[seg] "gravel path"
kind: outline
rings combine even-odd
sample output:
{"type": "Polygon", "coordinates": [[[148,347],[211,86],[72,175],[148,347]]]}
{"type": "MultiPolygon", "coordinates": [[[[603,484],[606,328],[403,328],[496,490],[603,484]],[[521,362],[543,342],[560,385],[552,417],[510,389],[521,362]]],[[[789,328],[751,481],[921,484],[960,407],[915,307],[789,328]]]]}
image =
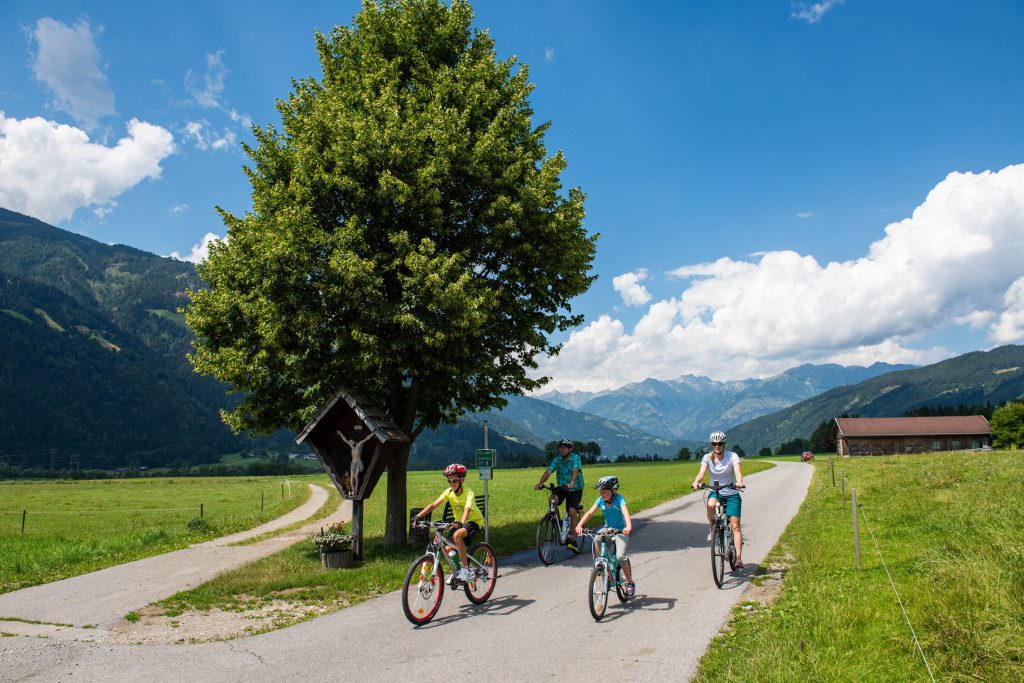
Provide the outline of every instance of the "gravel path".
{"type": "Polygon", "coordinates": [[[591,681],[613,670],[615,680],[677,681],[690,678],[712,638],[718,633],[747,589],[756,570],[800,506],[810,483],[812,467],[797,463],[781,463],[773,469],[746,477],[748,488],[744,496],[745,569],[729,577],[722,590],[715,587],[711,577],[706,522],[701,495],[690,494],[638,514],[630,547],[638,595],[623,607],[611,596],[608,615],[599,623],[590,618],[586,593],[590,567],[587,553],[573,559],[563,554],[553,566],[541,567],[533,550],[502,559],[497,589],[488,604],[473,607],[461,592],[447,590],[438,616],[426,627],[414,628],[403,618],[400,591],[278,631],[235,640],[185,645],[133,645],[32,638],[0,638],[0,680],[52,681],[56,680],[249,681],[262,679],[320,681],[446,680],[453,676],[493,681],[543,680],[591,681]]]}
{"type": "MultiPolygon", "coordinates": [[[[0,595],[0,632],[19,635],[38,636],[63,640],[84,638],[99,641],[105,640],[112,629],[122,623],[125,614],[142,609],[153,602],[202,584],[227,571],[272,554],[314,533],[322,525],[336,521],[349,521],[350,504],[346,503],[335,513],[302,527],[250,545],[230,545],[238,542],[287,527],[316,513],[329,500],[325,488],[308,484],[311,490],[310,499],[291,512],[252,529],[191,546],[187,548],[62,580],[0,595]]],[[[4,667],[0,663],[0,679],[4,667]]]]}

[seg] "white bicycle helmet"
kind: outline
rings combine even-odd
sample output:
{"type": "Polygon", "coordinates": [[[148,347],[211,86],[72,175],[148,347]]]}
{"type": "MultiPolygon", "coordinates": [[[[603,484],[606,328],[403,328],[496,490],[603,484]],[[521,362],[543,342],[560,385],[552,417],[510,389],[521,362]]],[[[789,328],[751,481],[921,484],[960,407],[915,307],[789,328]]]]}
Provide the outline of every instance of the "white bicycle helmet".
{"type": "Polygon", "coordinates": [[[726,433],[719,431],[715,431],[710,434],[709,439],[710,443],[714,444],[717,443],[724,443],[726,440],[726,433]]]}

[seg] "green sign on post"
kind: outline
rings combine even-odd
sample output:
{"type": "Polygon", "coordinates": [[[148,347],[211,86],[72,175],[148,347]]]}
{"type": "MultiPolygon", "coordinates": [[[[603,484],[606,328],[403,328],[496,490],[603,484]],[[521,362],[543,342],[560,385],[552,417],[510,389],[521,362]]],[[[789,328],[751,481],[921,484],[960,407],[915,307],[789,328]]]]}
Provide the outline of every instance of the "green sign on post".
{"type": "Polygon", "coordinates": [[[493,468],[495,459],[495,449],[475,449],[475,463],[477,469],[488,468],[493,468]]]}

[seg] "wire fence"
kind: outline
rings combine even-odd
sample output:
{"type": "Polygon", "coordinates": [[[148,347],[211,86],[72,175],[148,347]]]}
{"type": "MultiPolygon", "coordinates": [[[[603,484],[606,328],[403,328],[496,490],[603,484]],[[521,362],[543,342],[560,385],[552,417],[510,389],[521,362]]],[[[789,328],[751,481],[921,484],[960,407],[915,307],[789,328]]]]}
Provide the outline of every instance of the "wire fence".
{"type": "MultiPolygon", "coordinates": [[[[863,506],[858,504],[856,490],[851,488],[850,510],[853,520],[853,529],[856,561],[858,573],[861,569],[860,564],[859,533],[858,528],[858,517],[863,520],[886,575],[899,607],[907,623],[915,645],[927,671],[930,680],[934,683],[935,679],[934,675],[907,610],[886,562],[881,548],[872,530],[863,506]]],[[[847,510],[846,495],[847,476],[843,467],[840,472],[840,484],[843,509],[847,510]]],[[[832,470],[833,487],[837,486],[835,477],[834,460],[829,462],[832,470]]]]}

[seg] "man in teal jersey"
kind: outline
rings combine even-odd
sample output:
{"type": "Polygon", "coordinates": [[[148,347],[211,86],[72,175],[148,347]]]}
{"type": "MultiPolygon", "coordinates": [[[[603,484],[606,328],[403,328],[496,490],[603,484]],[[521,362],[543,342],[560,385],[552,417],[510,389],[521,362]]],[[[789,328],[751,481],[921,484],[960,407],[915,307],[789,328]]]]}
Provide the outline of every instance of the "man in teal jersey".
{"type": "Polygon", "coordinates": [[[564,499],[570,518],[570,527],[573,535],[568,544],[569,548],[573,551],[577,551],[575,530],[578,524],[584,481],[581,460],[577,454],[572,453],[573,443],[570,439],[564,438],[559,443],[560,455],[555,457],[542,475],[539,482],[535,486],[535,490],[539,490],[548,478],[552,472],[556,472],[556,482],[559,487],[565,487],[564,490],[555,490],[560,505],[564,499]]]}

